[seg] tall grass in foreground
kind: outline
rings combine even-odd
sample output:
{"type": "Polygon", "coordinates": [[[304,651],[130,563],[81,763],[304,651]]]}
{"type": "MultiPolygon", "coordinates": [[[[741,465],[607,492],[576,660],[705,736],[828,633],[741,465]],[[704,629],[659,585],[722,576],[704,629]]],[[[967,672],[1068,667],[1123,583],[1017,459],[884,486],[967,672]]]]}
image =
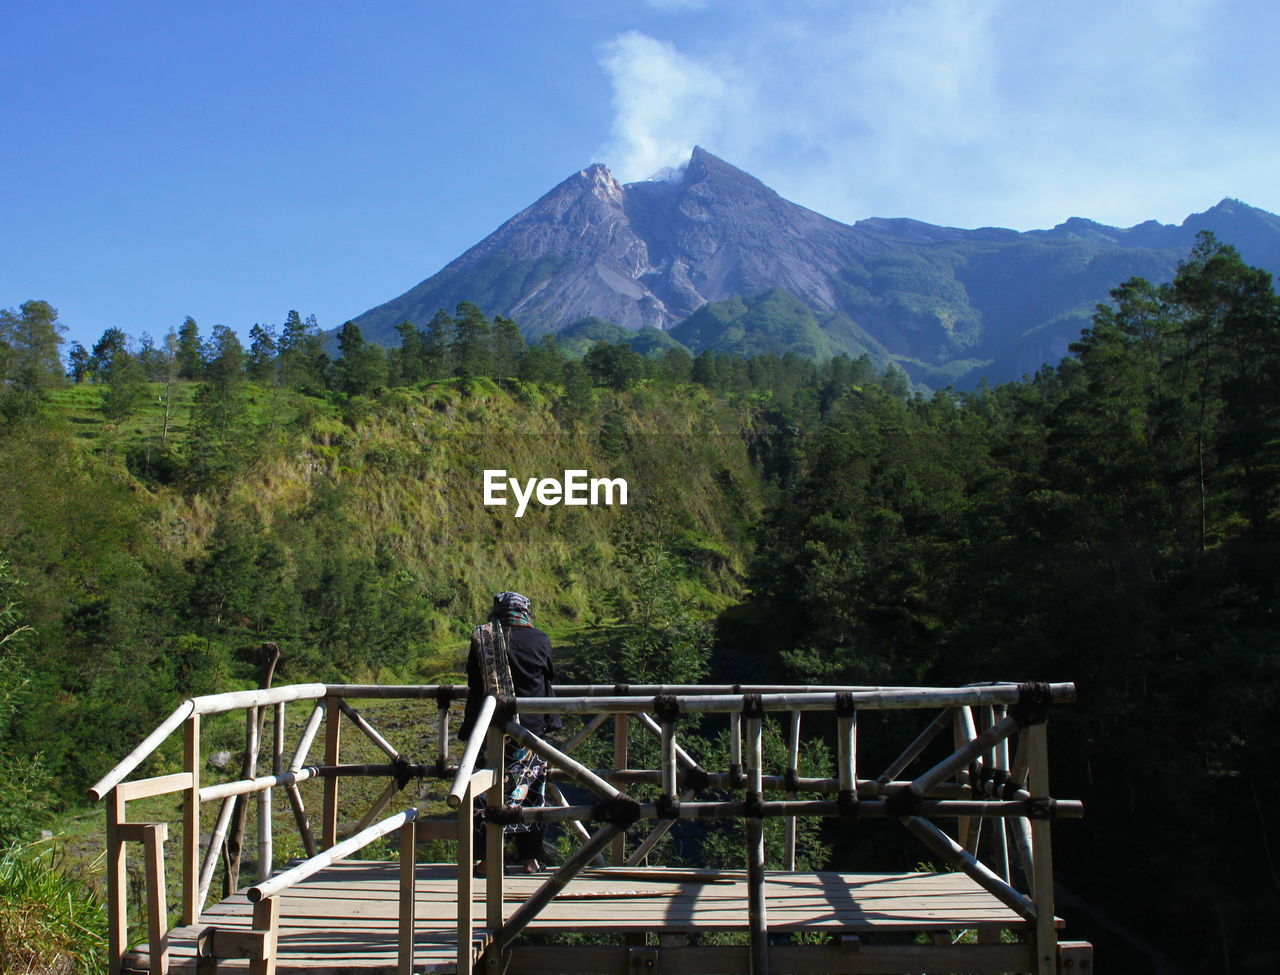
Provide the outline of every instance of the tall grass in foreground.
{"type": "Polygon", "coordinates": [[[26,844],[14,842],[0,851],[0,971],[10,975],[77,975],[107,972],[106,910],[81,869],[72,869],[51,840],[26,844]]]}

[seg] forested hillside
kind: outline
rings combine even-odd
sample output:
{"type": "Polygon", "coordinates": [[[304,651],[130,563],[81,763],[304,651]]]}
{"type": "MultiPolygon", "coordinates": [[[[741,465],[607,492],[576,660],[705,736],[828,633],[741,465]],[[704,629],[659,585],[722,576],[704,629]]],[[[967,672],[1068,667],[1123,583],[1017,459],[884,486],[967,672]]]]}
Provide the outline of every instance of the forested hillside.
{"type": "MultiPolygon", "coordinates": [[[[567,663],[646,647],[650,666],[683,647],[690,622],[714,621],[711,677],[869,683],[946,683],[1002,679],[1076,680],[1081,702],[1054,716],[1051,737],[1057,794],[1086,800],[1087,819],[1054,829],[1071,935],[1095,940],[1113,970],[1148,971],[1174,931],[1199,931],[1165,961],[1195,971],[1273,971],[1279,958],[1265,926],[1280,908],[1276,734],[1280,729],[1280,313],[1271,278],[1206,236],[1168,284],[1128,281],[1063,361],[1026,381],[962,394],[914,395],[900,370],[879,373],[869,359],[687,353],[602,340],[569,358],[551,336],[526,347],[515,324],[464,304],[421,327],[401,325],[401,347],[386,351],[345,326],[337,360],[325,356],[315,325],[292,312],[280,328],[257,326],[246,350],[231,330],[184,323],[160,343],[111,331],[91,350],[73,346],[60,362],[56,312],[38,300],[0,315],[0,639],[0,775],[26,786],[0,796],[0,835],[25,836],[57,810],[33,799],[48,781],[58,802],[69,804],[182,697],[251,683],[253,647],[270,639],[283,648],[280,681],[333,678],[423,681],[458,670],[465,634],[495,589],[516,586],[533,596],[567,663]],[[577,467],[630,482],[627,507],[533,507],[523,516],[481,504],[480,471],[492,467],[528,478],[577,467]]],[[[907,848],[851,849],[833,844],[841,865],[919,856],[907,848]]]]}

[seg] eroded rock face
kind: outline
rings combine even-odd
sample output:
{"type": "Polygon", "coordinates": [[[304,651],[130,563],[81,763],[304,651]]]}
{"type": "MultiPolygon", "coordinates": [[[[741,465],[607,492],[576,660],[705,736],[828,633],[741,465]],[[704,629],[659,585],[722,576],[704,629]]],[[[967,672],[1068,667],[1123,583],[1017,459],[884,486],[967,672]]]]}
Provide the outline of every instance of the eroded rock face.
{"type": "Polygon", "coordinates": [[[472,300],[490,314],[513,316],[529,333],[552,331],[590,314],[633,329],[646,325],[669,329],[707,302],[782,287],[816,308],[836,306],[830,278],[853,259],[875,246],[865,233],[787,201],[758,180],[699,148],[675,180],[619,184],[605,166],[596,164],[574,174],[439,272],[398,298],[355,319],[369,339],[381,340],[401,320],[425,322],[440,306],[450,310],[457,301],[472,300]],[[491,282],[500,275],[504,280],[496,290],[491,282]]]}

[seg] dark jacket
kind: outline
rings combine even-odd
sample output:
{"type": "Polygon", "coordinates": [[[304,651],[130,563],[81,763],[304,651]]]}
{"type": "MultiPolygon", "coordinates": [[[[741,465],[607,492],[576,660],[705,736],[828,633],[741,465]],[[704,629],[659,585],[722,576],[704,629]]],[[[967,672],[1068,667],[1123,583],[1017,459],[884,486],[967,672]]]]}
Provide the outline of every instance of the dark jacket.
{"type": "MultiPolygon", "coordinates": [[[[503,627],[506,638],[507,655],[516,697],[551,697],[554,674],[550,637],[535,627],[503,627]]],[[[459,738],[465,740],[469,738],[483,700],[485,688],[481,664],[476,654],[470,654],[467,663],[468,694],[459,738]]],[[[555,714],[527,714],[521,711],[520,719],[524,727],[537,734],[562,727],[561,715],[555,714]]]]}

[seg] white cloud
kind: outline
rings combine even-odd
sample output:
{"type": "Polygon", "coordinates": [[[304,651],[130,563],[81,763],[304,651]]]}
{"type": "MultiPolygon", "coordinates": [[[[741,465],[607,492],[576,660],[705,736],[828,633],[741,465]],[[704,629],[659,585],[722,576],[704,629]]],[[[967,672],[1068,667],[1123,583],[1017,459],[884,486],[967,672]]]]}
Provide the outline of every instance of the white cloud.
{"type": "Polygon", "coordinates": [[[632,31],[613,40],[602,62],[614,86],[613,135],[600,155],[624,179],[637,179],[678,163],[697,142],[799,202],[844,221],[873,215],[906,216],[963,226],[993,223],[1027,229],[1081,214],[1116,223],[1177,219],[1231,194],[1272,209],[1278,204],[1267,164],[1280,152],[1280,88],[1265,39],[1272,31],[1229,0],[1086,0],[1070,5],[1029,4],[1012,0],[794,0],[766,3],[743,0],[708,29],[666,41],[632,31]]]}
{"type": "Polygon", "coordinates": [[[712,141],[725,120],[720,109],[730,94],[730,86],[716,71],[681,54],[673,45],[634,31],[619,36],[608,44],[602,64],[613,82],[615,117],[610,141],[601,155],[623,181],[645,179],[664,169],[676,167],[686,160],[693,146],[701,141],[712,141]]]}

